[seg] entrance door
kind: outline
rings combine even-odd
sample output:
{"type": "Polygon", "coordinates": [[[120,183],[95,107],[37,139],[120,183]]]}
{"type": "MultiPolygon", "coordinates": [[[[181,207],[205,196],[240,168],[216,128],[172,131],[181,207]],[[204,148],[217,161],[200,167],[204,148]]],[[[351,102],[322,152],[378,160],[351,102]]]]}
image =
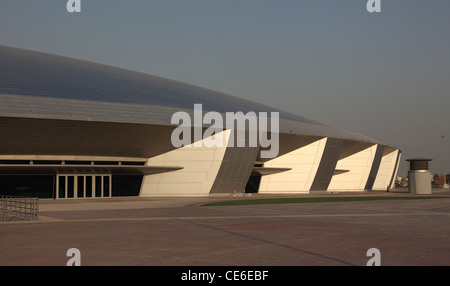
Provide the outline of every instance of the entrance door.
{"type": "Polygon", "coordinates": [[[69,174],[56,174],[56,199],[79,198],[95,198],[112,197],[112,181],[111,183],[112,178],[111,174],[97,174],[93,175],[69,174]]]}
{"type": "Polygon", "coordinates": [[[261,180],[261,175],[257,174],[255,175],[251,175],[247,184],[245,188],[245,193],[258,193],[261,180]]]}

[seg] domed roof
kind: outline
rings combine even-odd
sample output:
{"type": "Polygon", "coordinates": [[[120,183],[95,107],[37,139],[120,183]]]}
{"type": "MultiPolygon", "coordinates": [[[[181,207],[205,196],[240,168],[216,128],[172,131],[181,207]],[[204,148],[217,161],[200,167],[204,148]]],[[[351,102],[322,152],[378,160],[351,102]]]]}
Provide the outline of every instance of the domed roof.
{"type": "Polygon", "coordinates": [[[232,112],[279,112],[280,120],[280,132],[367,141],[377,143],[374,139],[355,133],[325,125],[307,118],[279,110],[234,96],[184,83],[143,73],[86,61],[0,45],[0,109],[0,116],[100,121],[104,121],[170,125],[170,118],[175,111],[193,112],[194,104],[201,103],[203,111],[232,112]]]}

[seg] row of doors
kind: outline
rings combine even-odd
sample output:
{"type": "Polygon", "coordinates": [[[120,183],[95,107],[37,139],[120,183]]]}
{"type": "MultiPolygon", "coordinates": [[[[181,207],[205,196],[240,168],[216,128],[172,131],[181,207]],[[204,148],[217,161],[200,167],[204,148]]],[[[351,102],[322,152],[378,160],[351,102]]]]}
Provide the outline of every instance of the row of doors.
{"type": "Polygon", "coordinates": [[[93,175],[84,175],[56,174],[56,199],[79,198],[95,198],[112,197],[112,178],[111,174],[93,175]]]}

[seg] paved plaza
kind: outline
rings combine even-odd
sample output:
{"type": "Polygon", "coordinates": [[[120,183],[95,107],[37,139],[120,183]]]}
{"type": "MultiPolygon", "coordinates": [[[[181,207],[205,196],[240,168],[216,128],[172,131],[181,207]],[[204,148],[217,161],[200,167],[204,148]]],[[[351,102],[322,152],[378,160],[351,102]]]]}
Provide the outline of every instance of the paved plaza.
{"type": "MultiPolygon", "coordinates": [[[[367,257],[367,251],[372,248],[379,249],[381,265],[411,266],[416,265],[450,265],[450,191],[434,190],[433,195],[448,196],[448,199],[396,200],[255,205],[204,207],[202,203],[225,200],[241,200],[269,196],[188,198],[121,198],[82,200],[40,200],[40,220],[36,222],[9,222],[0,224],[0,265],[46,265],[65,266],[70,257],[66,256],[68,248],[76,248],[80,251],[81,265],[124,266],[264,266],[364,266],[371,257],[367,257]]],[[[326,194],[322,196],[414,196],[406,193],[382,192],[326,194]]]]}

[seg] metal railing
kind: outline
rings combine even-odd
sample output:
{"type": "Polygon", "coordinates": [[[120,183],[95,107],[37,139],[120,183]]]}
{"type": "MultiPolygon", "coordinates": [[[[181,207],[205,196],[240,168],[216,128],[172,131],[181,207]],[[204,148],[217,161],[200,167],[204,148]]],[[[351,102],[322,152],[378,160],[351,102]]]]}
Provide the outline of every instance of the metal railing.
{"type": "Polygon", "coordinates": [[[39,199],[30,197],[6,196],[0,196],[0,222],[15,221],[25,221],[23,220],[31,221],[38,220],[39,216],[39,199]]]}

